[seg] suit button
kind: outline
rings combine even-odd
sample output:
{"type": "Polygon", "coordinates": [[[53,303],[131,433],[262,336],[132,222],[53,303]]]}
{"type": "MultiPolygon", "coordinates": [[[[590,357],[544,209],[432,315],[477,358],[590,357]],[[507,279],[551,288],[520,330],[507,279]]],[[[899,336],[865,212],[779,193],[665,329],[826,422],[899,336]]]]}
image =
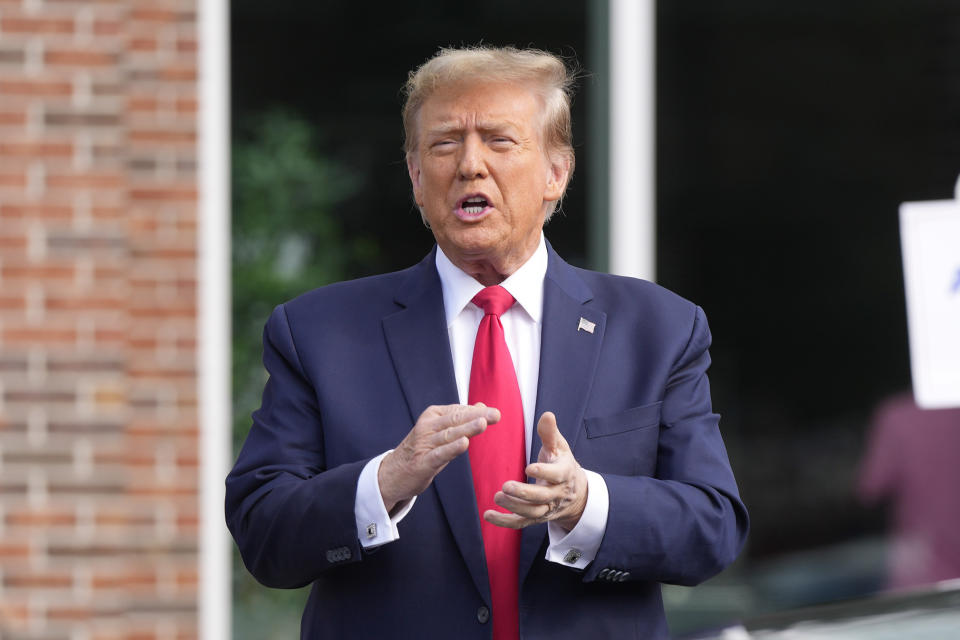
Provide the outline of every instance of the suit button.
{"type": "Polygon", "coordinates": [[[615,582],[619,580],[623,573],[624,572],[618,571],[613,571],[608,575],[608,579],[615,582]]]}
{"type": "Polygon", "coordinates": [[[490,616],[490,612],[487,606],[480,606],[477,611],[477,619],[479,623],[483,624],[489,621],[490,616]]]}
{"type": "Polygon", "coordinates": [[[605,579],[610,572],[610,568],[604,568],[597,574],[597,578],[601,579],[605,579]]]}
{"type": "Polygon", "coordinates": [[[628,571],[624,571],[618,578],[618,582],[623,582],[627,580],[629,578],[630,574],[628,571]]]}

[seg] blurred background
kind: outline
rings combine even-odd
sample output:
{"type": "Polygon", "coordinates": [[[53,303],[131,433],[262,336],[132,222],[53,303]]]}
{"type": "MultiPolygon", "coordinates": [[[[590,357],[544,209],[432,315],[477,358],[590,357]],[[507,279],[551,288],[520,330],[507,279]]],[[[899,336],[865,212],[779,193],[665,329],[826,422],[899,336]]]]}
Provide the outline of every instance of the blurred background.
{"type": "MultiPolygon", "coordinates": [[[[853,607],[860,615],[911,607],[958,610],[948,579],[960,578],[959,411],[920,411],[912,402],[897,211],[900,202],[951,198],[960,168],[960,5],[956,0],[713,1],[655,2],[656,280],[705,308],[713,333],[711,380],[714,404],[752,525],[748,546],[735,565],[704,586],[664,589],[671,629],[679,636],[700,637],[733,624],[777,627],[853,607]]],[[[58,640],[197,638],[201,523],[223,521],[220,512],[201,513],[197,503],[202,465],[197,356],[199,233],[198,108],[198,2],[194,0],[107,2],[0,0],[0,637],[58,640]]],[[[573,104],[577,170],[563,207],[545,231],[561,255],[575,265],[606,270],[609,36],[607,0],[490,0],[475,6],[415,0],[406,3],[286,0],[234,0],[229,7],[232,224],[232,400],[234,453],[245,436],[265,379],[259,358],[262,326],[274,305],[325,283],[408,267],[428,252],[433,242],[413,206],[402,153],[401,88],[408,72],[445,45],[482,43],[540,47],[578,61],[584,72],[573,104]]],[[[254,583],[233,554],[233,639],[296,638],[305,590],[274,591],[254,583]]],[[[855,637],[938,637],[954,616],[930,634],[885,636],[877,629],[855,637]]]]}

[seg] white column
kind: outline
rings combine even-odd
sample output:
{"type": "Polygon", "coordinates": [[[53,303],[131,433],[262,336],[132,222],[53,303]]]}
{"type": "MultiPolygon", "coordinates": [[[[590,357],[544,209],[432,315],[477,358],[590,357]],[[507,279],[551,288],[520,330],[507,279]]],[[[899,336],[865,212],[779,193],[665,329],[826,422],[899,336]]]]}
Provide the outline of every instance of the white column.
{"type": "Polygon", "coordinates": [[[219,640],[231,637],[231,542],[224,523],[224,480],[231,462],[231,322],[230,243],[229,24],[228,3],[224,0],[199,0],[199,30],[199,207],[198,360],[201,446],[200,507],[201,526],[200,557],[199,631],[201,640],[219,640]]]}
{"type": "Polygon", "coordinates": [[[610,100],[609,180],[610,184],[609,217],[609,271],[613,273],[655,280],[655,42],[655,0],[609,0],[610,100]]]}

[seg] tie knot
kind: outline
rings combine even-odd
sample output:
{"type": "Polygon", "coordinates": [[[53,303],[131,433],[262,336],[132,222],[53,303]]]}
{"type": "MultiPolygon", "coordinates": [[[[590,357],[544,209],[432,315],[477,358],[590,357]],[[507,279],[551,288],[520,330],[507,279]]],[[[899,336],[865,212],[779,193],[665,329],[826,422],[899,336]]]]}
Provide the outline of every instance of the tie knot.
{"type": "Polygon", "coordinates": [[[484,310],[485,314],[499,316],[511,307],[515,301],[514,297],[505,289],[498,285],[485,287],[473,297],[472,302],[479,307],[484,310]]]}

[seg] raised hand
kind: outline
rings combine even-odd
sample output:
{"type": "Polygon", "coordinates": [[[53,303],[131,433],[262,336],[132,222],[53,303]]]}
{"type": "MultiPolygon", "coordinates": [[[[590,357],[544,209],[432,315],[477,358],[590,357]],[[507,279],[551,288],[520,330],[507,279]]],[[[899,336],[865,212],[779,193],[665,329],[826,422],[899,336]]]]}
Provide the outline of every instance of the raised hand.
{"type": "Polygon", "coordinates": [[[502,527],[519,528],[546,521],[554,521],[568,531],[578,523],[586,504],[588,485],[586,474],[575,459],[568,444],[559,431],[554,414],[546,411],[539,420],[537,429],[543,445],[538,455],[538,461],[526,467],[525,474],[536,479],[536,484],[513,481],[506,482],[494,498],[495,503],[512,513],[504,513],[488,509],[483,516],[486,521],[502,527]]]}
{"type": "Polygon", "coordinates": [[[396,448],[383,459],[378,471],[378,481],[384,504],[389,512],[397,505],[418,495],[426,489],[435,477],[448,463],[468,449],[470,438],[484,431],[488,425],[500,421],[500,411],[479,403],[473,406],[465,405],[430,406],[423,412],[412,429],[396,448]]]}

